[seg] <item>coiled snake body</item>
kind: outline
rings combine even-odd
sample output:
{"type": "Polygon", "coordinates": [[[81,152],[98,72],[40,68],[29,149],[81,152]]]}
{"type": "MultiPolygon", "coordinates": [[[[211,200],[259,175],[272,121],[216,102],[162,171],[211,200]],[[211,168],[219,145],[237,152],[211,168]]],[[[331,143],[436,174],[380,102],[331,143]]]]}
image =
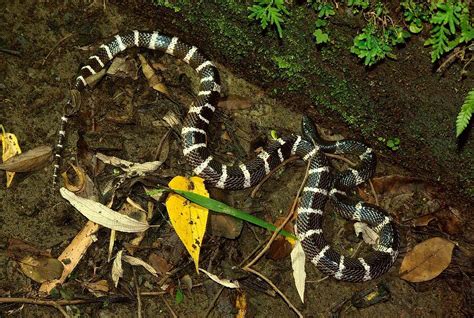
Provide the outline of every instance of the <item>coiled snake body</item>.
{"type": "MultiPolygon", "coordinates": [[[[290,136],[279,139],[249,162],[231,166],[223,164],[214,159],[207,146],[207,131],[220,94],[219,74],[213,63],[200,54],[196,47],[187,45],[175,37],[169,37],[156,32],[132,31],[122,35],[116,35],[111,42],[101,45],[97,53],[89,58],[87,65],[83,66],[75,84],[75,90],[82,91],[87,87],[86,79],[99,71],[119,53],[131,47],[139,47],[163,51],[187,63],[196,71],[200,78],[200,85],[197,100],[192,104],[184,121],[181,133],[183,142],[183,153],[195,174],[204,178],[209,185],[225,189],[242,189],[254,186],[274,168],[290,156],[295,155],[310,161],[309,175],[301,197],[296,225],[296,232],[301,242],[307,258],[326,274],[341,280],[356,282],[373,279],[385,273],[391,266],[398,255],[399,235],[393,222],[379,207],[362,202],[355,202],[346,197],[345,192],[369,179],[375,171],[375,157],[371,148],[357,141],[348,140],[329,142],[320,139],[308,118],[303,120],[303,136],[290,136]],[[368,223],[379,235],[379,241],[374,250],[367,258],[354,258],[344,257],[333,249],[324,238],[322,224],[325,205],[329,198],[332,202],[334,207],[344,218],[368,223]],[[324,153],[336,153],[359,155],[360,163],[356,168],[334,174],[324,153]]],[[[64,115],[61,120],[54,172],[54,182],[56,182],[68,115],[64,115]]]]}

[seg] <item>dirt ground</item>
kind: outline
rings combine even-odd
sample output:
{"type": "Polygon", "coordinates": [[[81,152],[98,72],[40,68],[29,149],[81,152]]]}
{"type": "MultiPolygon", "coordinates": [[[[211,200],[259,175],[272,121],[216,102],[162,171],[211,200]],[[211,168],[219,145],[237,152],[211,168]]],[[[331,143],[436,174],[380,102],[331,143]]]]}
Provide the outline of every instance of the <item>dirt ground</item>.
{"type": "MultiPolygon", "coordinates": [[[[324,278],[313,265],[307,264],[306,303],[301,303],[294,285],[289,254],[278,246],[253,267],[271,280],[306,317],[463,317],[472,316],[472,222],[465,202],[454,202],[436,185],[413,179],[404,169],[388,164],[382,157],[377,168],[380,185],[376,190],[380,203],[400,225],[402,240],[401,255],[390,271],[380,279],[360,284],[346,283],[324,278]],[[403,257],[418,243],[433,237],[442,237],[456,243],[450,265],[440,276],[422,283],[410,283],[400,278],[399,270],[403,257]],[[355,293],[371,289],[381,284],[388,288],[389,294],[385,301],[359,310],[349,303],[355,293]]],[[[133,255],[166,270],[156,278],[142,268],[125,265],[123,279],[114,287],[111,276],[112,262],[106,262],[110,230],[102,229],[77,268],[59,290],[56,300],[99,299],[98,303],[79,305],[65,303],[62,307],[70,316],[99,317],[136,317],[138,309],[146,317],[205,317],[234,317],[240,312],[236,300],[246,299],[247,317],[260,317],[277,314],[282,317],[292,317],[296,314],[271,288],[240,268],[269,237],[269,233],[257,227],[214,216],[202,245],[200,266],[222,278],[239,280],[244,287],[240,290],[223,288],[203,274],[197,274],[193,264],[167,219],[163,203],[155,201],[153,223],[161,226],[149,229],[133,255]],[[107,292],[91,288],[90,283],[106,280],[107,292]],[[178,300],[177,291],[183,291],[184,299],[178,300]],[[137,289],[143,294],[137,302],[137,289]],[[161,267],[152,262],[159,258],[161,267]]],[[[127,14],[108,2],[104,8],[101,4],[2,1],[0,16],[0,48],[9,50],[0,51],[0,123],[7,131],[15,134],[23,151],[42,145],[55,145],[64,103],[79,68],[102,42],[118,32],[132,28],[145,29],[150,27],[125,25],[127,14]]],[[[167,181],[174,175],[190,175],[190,170],[183,160],[177,136],[162,119],[171,113],[182,115],[193,99],[198,82],[196,76],[186,64],[157,52],[131,50],[125,54],[132,69],[105,76],[92,91],[82,95],[81,110],[69,126],[64,155],[63,171],[70,162],[81,165],[102,190],[119,172],[91,159],[97,151],[135,162],[166,159],[164,164],[146,183],[167,181]],[[160,83],[170,92],[168,97],[150,88],[140,69],[139,52],[156,68],[160,83]],[[163,139],[168,130],[169,138],[163,139]]],[[[25,276],[8,250],[14,238],[27,242],[57,257],[88,221],[55,191],[51,191],[52,168],[51,164],[38,171],[17,174],[10,188],[6,188],[6,174],[0,170],[0,317],[57,317],[61,313],[52,306],[7,303],[6,297],[37,299],[40,284],[25,276]]],[[[267,96],[264,91],[233,75],[222,61],[215,61],[221,72],[224,98],[228,101],[218,111],[209,142],[221,160],[246,159],[266,143],[271,129],[281,135],[300,132],[301,114],[297,114],[267,96]]],[[[305,165],[297,160],[274,174],[252,198],[250,190],[232,192],[210,191],[213,197],[272,222],[286,215],[304,175],[305,165]]],[[[361,242],[353,233],[351,224],[340,219],[329,208],[325,231],[338,249],[348,251],[361,242]]],[[[128,192],[116,193],[115,205],[120,205],[128,195],[145,208],[149,201],[141,185],[128,184],[128,192]]],[[[112,255],[129,245],[132,235],[118,234],[112,255]]],[[[340,138],[328,129],[320,127],[328,138],[340,138]]],[[[334,160],[334,165],[344,168],[340,161],[334,160]]]]}

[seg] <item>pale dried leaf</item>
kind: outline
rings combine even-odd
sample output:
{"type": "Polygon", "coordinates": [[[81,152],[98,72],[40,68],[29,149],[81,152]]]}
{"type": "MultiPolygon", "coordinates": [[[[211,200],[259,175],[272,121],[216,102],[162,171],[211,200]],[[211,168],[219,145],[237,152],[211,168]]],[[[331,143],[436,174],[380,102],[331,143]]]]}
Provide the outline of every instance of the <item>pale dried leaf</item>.
{"type": "Polygon", "coordinates": [[[180,279],[181,283],[185,286],[188,291],[191,291],[193,284],[192,279],[190,275],[186,274],[180,279]]]}
{"type": "Polygon", "coordinates": [[[152,172],[156,170],[161,166],[163,162],[159,161],[155,161],[142,163],[136,163],[125,160],[112,156],[108,156],[101,153],[97,153],[96,156],[97,158],[105,163],[119,168],[126,172],[128,176],[129,175],[143,176],[147,173],[152,172]]]}
{"type": "Polygon", "coordinates": [[[302,302],[304,304],[304,297],[306,277],[305,266],[305,254],[302,247],[301,242],[297,241],[291,253],[291,259],[293,272],[293,276],[295,283],[296,288],[302,302]]]}
{"type": "Polygon", "coordinates": [[[130,233],[143,232],[149,228],[149,224],[145,222],[141,222],[122,214],[118,213],[99,203],[85,198],[81,198],[63,187],[60,190],[62,197],[69,201],[78,211],[92,221],[105,227],[118,231],[130,233]]]}
{"type": "Polygon", "coordinates": [[[143,267],[153,275],[156,276],[158,276],[158,274],[154,268],[150,265],[144,261],[142,259],[131,256],[125,255],[122,256],[123,261],[124,261],[128,263],[133,266],[141,266],[143,267]]]}
{"type": "Polygon", "coordinates": [[[31,149],[25,152],[17,155],[7,160],[2,164],[0,164],[0,170],[5,170],[13,172],[28,172],[36,170],[42,168],[47,164],[51,157],[52,153],[52,147],[45,145],[31,149]]]}
{"type": "Polygon", "coordinates": [[[365,243],[372,245],[377,245],[379,240],[379,235],[369,226],[365,223],[361,222],[358,222],[354,223],[354,230],[357,237],[361,234],[363,239],[365,243]]]}
{"type": "Polygon", "coordinates": [[[111,275],[112,277],[112,281],[114,282],[114,286],[117,287],[118,283],[120,278],[123,277],[122,259],[122,255],[123,251],[121,249],[116,255],[116,256],[113,263],[111,275]]]}
{"type": "Polygon", "coordinates": [[[412,282],[421,282],[430,280],[436,277],[451,264],[452,252],[455,245],[453,242],[439,237],[434,237],[423,242],[415,246],[411,251],[407,253],[402,262],[399,272],[402,279],[412,282]]]}
{"type": "Polygon", "coordinates": [[[232,288],[235,289],[240,288],[238,281],[232,281],[228,279],[221,279],[217,276],[201,268],[198,270],[206,274],[210,279],[223,286],[228,288],[232,288]]]}

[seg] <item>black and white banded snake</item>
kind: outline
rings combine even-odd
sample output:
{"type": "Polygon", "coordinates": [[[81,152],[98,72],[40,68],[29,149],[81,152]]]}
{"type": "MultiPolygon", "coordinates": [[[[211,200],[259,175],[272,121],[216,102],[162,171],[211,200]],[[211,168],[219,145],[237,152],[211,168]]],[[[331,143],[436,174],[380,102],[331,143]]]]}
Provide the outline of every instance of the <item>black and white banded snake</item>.
{"type": "MultiPolygon", "coordinates": [[[[308,178],[301,195],[296,224],[296,231],[307,258],[325,274],[344,281],[358,282],[373,279],[385,273],[393,264],[398,254],[399,244],[399,234],[394,222],[381,208],[361,201],[356,202],[348,198],[345,192],[369,179],[375,172],[375,156],[371,148],[360,142],[349,140],[330,142],[320,139],[311,121],[303,118],[303,137],[294,135],[278,139],[249,162],[232,166],[224,165],[213,158],[207,146],[207,130],[220,95],[219,73],[213,63],[200,54],[196,47],[187,45],[175,37],[169,37],[156,32],[132,31],[122,35],[117,35],[109,43],[101,45],[96,54],[89,58],[87,65],[83,66],[73,88],[80,92],[87,87],[86,79],[103,69],[116,55],[130,47],[137,47],[163,51],[189,64],[200,76],[200,85],[197,99],[190,107],[182,128],[183,153],[195,174],[204,178],[209,186],[226,189],[242,189],[254,186],[274,168],[290,156],[295,155],[310,163],[308,178]],[[324,238],[322,225],[325,206],[330,199],[336,211],[346,219],[365,222],[379,234],[379,241],[367,258],[354,258],[344,257],[333,249],[324,238]],[[360,162],[357,167],[348,169],[338,173],[333,173],[325,153],[342,154],[351,154],[359,156],[360,162]]],[[[65,129],[69,116],[62,115],[54,169],[54,183],[56,183],[65,133],[65,129]]]]}

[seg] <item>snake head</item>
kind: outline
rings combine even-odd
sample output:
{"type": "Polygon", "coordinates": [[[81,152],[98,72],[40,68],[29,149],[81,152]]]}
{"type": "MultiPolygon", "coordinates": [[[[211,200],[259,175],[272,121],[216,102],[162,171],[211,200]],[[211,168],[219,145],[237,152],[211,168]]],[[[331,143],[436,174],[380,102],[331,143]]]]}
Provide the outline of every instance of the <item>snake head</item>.
{"type": "Polygon", "coordinates": [[[316,127],[312,120],[307,116],[305,114],[302,118],[302,122],[301,125],[302,129],[302,133],[305,139],[310,140],[313,144],[317,144],[317,143],[320,138],[316,127]]]}

